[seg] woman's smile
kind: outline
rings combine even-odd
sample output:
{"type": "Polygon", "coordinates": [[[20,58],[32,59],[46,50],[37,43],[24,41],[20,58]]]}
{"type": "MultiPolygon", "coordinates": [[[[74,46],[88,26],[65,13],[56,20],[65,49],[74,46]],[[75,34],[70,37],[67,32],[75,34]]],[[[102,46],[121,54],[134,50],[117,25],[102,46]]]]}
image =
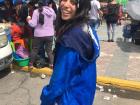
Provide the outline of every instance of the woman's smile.
{"type": "Polygon", "coordinates": [[[76,10],[76,5],[73,4],[73,2],[72,4],[70,0],[62,0],[60,3],[61,14],[61,18],[64,20],[68,20],[73,18],[75,16],[76,10]]]}

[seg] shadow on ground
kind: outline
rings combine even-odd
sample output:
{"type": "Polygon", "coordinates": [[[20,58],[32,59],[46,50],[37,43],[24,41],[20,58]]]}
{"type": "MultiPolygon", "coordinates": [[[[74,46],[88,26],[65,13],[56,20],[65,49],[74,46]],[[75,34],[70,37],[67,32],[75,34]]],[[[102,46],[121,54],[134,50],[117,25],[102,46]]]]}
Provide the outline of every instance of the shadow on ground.
{"type": "Polygon", "coordinates": [[[4,77],[10,73],[11,71],[11,69],[9,68],[7,68],[1,71],[0,72],[0,79],[4,77]]]}
{"type": "MultiPolygon", "coordinates": [[[[114,87],[108,86],[104,86],[103,89],[104,91],[103,92],[112,94],[113,96],[114,94],[117,95],[118,97],[130,99],[140,100],[140,90],[139,92],[127,90],[122,89],[114,87]]],[[[99,92],[101,88],[97,87],[97,90],[99,90],[99,92]]]]}
{"type": "Polygon", "coordinates": [[[132,41],[126,42],[121,38],[117,38],[116,44],[117,42],[118,48],[119,46],[122,51],[131,53],[132,52],[139,52],[140,54],[140,45],[137,45],[131,42],[132,41]]]}

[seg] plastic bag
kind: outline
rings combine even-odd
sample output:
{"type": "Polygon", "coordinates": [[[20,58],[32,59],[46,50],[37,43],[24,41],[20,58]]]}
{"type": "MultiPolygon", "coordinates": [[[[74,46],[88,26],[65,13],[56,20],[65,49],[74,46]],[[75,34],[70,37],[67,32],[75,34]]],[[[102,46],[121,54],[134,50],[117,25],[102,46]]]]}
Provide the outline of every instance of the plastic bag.
{"type": "Polygon", "coordinates": [[[27,49],[20,45],[19,45],[16,51],[16,54],[22,58],[25,58],[23,59],[28,58],[29,58],[29,53],[27,49]]]}

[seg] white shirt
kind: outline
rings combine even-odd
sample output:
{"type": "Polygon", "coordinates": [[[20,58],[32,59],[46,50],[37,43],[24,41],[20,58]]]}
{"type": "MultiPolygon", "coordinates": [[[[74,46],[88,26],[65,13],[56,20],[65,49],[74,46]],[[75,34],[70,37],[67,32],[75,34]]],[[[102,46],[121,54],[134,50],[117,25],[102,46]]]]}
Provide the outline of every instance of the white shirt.
{"type": "Polygon", "coordinates": [[[98,10],[101,8],[100,3],[99,1],[95,0],[91,0],[91,6],[90,15],[90,19],[94,19],[95,20],[99,19],[99,15],[98,10]]]}

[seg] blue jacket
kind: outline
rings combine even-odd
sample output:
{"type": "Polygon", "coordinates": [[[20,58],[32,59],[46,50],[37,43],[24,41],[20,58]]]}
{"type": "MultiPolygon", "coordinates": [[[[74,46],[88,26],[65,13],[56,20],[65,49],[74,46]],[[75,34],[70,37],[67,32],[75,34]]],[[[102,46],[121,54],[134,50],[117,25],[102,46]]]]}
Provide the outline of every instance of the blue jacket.
{"type": "Polygon", "coordinates": [[[96,87],[96,60],[99,55],[99,42],[96,33],[94,33],[93,40],[91,38],[89,34],[83,31],[82,27],[80,26],[76,26],[64,33],[64,35],[63,35],[58,43],[56,43],[56,50],[54,62],[54,69],[49,85],[45,86],[42,91],[41,98],[41,105],[55,105],[56,102],[59,105],[92,105],[95,93],[96,87]]]}

